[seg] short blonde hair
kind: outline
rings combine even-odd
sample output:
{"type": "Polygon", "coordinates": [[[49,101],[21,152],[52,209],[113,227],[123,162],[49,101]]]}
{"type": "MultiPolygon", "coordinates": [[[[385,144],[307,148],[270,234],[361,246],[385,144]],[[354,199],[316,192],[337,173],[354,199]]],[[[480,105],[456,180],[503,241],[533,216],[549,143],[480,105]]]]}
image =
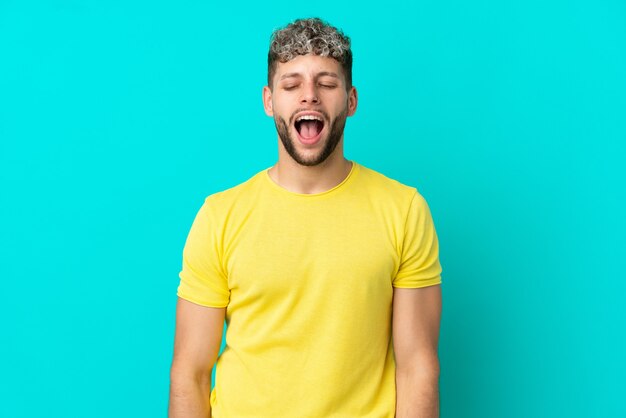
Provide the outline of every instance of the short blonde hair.
{"type": "Polygon", "coordinates": [[[313,54],[332,58],[339,62],[344,72],[346,80],[346,89],[352,86],[352,55],[350,38],[341,31],[318,18],[310,18],[306,19],[297,19],[285,27],[274,31],[271,37],[268,59],[268,86],[272,87],[272,81],[276,70],[277,62],[287,62],[301,55],[313,54]]]}

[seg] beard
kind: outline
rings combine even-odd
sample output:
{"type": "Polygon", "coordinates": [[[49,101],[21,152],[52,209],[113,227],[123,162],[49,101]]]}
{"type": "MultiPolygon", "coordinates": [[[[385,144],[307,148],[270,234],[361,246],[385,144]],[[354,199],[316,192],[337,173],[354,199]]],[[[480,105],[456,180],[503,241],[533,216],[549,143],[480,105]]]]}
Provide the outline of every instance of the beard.
{"type": "MultiPolygon", "coordinates": [[[[290,135],[288,125],[282,117],[276,115],[274,119],[278,134],[285,149],[294,161],[303,166],[315,166],[320,164],[326,160],[332,153],[340,141],[342,137],[347,117],[347,107],[330,123],[328,137],[327,138],[320,152],[312,157],[307,158],[298,152],[295,145],[297,140],[290,135]]],[[[329,120],[328,116],[325,112],[321,112],[327,121],[329,120]]],[[[293,120],[294,116],[298,111],[295,111],[290,120],[293,120]]]]}

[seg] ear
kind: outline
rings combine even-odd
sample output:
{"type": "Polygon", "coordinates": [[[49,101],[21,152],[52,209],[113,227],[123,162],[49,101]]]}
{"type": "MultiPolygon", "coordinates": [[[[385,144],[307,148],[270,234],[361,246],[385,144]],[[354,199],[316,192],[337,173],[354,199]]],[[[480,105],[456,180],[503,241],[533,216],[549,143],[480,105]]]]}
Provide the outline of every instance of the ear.
{"type": "Polygon", "coordinates": [[[272,94],[271,90],[268,86],[264,86],[262,96],[263,94],[263,100],[264,110],[267,116],[273,116],[272,99],[272,94]]]}
{"type": "Polygon", "coordinates": [[[356,88],[353,85],[348,93],[348,111],[347,116],[352,116],[356,112],[358,101],[358,96],[356,88]]]}

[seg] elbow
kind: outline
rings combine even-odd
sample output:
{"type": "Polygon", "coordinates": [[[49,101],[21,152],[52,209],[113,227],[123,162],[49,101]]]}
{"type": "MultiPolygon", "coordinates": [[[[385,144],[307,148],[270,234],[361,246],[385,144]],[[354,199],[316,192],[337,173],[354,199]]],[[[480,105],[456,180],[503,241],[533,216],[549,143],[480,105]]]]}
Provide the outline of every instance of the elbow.
{"type": "Polygon", "coordinates": [[[209,369],[204,368],[198,369],[189,367],[185,365],[181,365],[174,363],[170,370],[170,382],[171,388],[184,390],[190,386],[210,387],[211,383],[212,367],[209,369]]]}
{"type": "Polygon", "coordinates": [[[429,379],[434,379],[438,380],[440,373],[440,365],[436,351],[435,353],[424,354],[408,359],[397,360],[396,367],[396,373],[399,375],[409,375],[429,379]]]}

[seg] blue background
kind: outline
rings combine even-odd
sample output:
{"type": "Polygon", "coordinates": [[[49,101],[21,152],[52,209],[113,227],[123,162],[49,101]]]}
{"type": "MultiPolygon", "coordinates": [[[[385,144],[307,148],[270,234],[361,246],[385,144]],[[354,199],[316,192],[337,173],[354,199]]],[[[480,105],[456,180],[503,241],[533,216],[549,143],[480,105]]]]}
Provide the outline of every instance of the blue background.
{"type": "Polygon", "coordinates": [[[347,121],[345,156],[419,189],[429,202],[440,238],[444,303],[440,343],[442,417],[626,417],[623,400],[625,367],[624,172],[626,129],[626,4],[622,1],[481,1],[250,3],[83,1],[40,2],[0,0],[0,195],[2,363],[0,415],[8,417],[151,417],[166,416],[176,296],[183,244],[192,221],[206,195],[236,185],[277,160],[277,142],[273,121],[262,112],[261,91],[266,79],[266,57],[270,32],[298,17],[320,16],[344,30],[353,40],[354,80],[360,99],[357,115],[347,121]]]}

